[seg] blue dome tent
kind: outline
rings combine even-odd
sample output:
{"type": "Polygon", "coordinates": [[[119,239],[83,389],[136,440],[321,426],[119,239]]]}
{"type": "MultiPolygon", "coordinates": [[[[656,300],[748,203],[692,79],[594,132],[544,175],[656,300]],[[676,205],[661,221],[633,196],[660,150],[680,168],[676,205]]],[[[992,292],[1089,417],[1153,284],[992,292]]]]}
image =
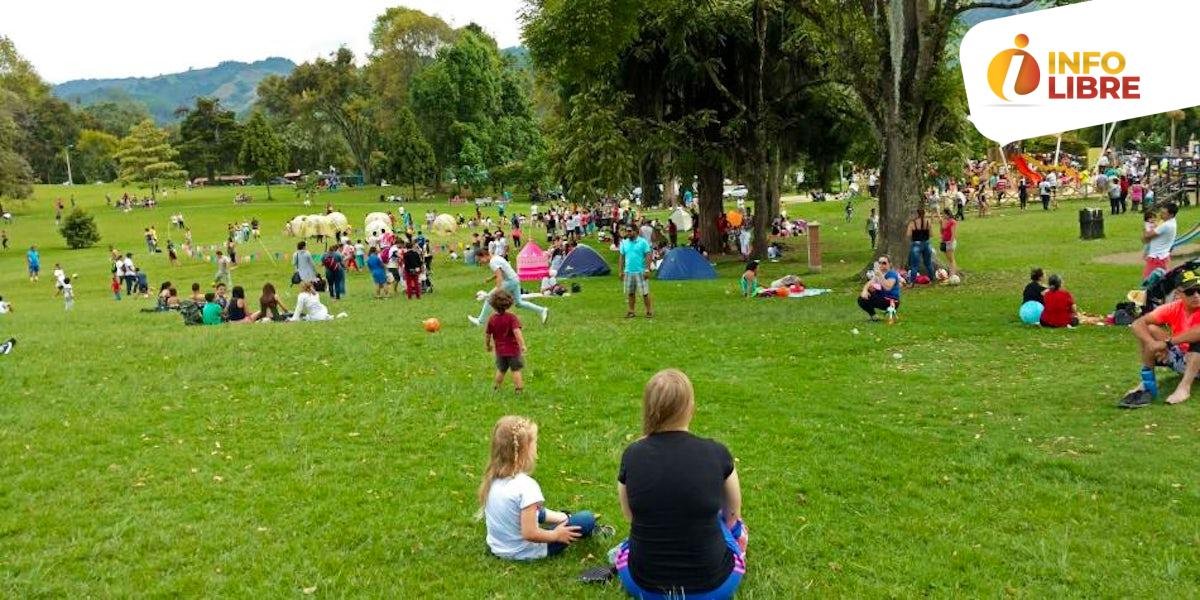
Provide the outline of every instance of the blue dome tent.
{"type": "Polygon", "coordinates": [[[702,254],[690,247],[678,247],[668,252],[659,268],[657,279],[662,280],[682,280],[715,279],[717,275],[715,269],[702,254]]]}

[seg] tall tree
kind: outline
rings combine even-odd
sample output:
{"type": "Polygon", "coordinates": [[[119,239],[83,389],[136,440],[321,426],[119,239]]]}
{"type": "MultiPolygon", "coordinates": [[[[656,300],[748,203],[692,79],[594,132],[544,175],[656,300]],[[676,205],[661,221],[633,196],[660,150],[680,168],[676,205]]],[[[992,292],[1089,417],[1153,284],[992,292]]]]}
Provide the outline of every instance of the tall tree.
{"type": "Polygon", "coordinates": [[[393,125],[385,134],[384,149],[387,159],[388,172],[395,180],[409,184],[412,190],[411,200],[417,200],[417,183],[429,181],[434,171],[435,163],[432,148],[424,137],[411,111],[405,106],[397,111],[392,120],[393,125]]]}
{"type": "Polygon", "coordinates": [[[218,171],[229,171],[235,168],[242,143],[241,126],[237,123],[235,113],[223,108],[219,99],[207,97],[197,97],[194,108],[178,110],[176,114],[184,117],[179,130],[179,154],[182,165],[190,172],[204,172],[210,182],[214,181],[218,171]]]}
{"type": "Polygon", "coordinates": [[[93,182],[106,182],[115,180],[117,175],[117,164],[114,156],[119,148],[119,138],[104,131],[85,129],[81,133],[73,154],[74,173],[76,181],[93,182]]]}
{"type": "Polygon", "coordinates": [[[17,125],[14,119],[14,111],[19,99],[14,93],[6,89],[0,88],[0,197],[17,198],[25,198],[31,194],[33,177],[31,167],[17,149],[25,133],[17,125]]]}
{"type": "Polygon", "coordinates": [[[122,139],[115,155],[120,166],[119,178],[122,183],[132,183],[151,188],[152,196],[156,197],[160,184],[164,180],[170,181],[184,179],[187,174],[174,160],[179,154],[169,143],[167,133],[155,126],[153,120],[147,119],[135,126],[128,136],[122,139]]]}
{"type": "Polygon", "coordinates": [[[906,223],[919,202],[929,144],[953,112],[946,104],[947,91],[961,85],[960,76],[947,66],[954,60],[947,49],[961,14],[977,8],[1016,9],[1035,4],[1068,4],[1071,0],[936,0],[864,0],[853,4],[838,0],[806,0],[795,5],[807,22],[796,30],[796,35],[812,38],[826,51],[826,58],[837,70],[837,75],[854,92],[881,148],[880,239],[877,251],[899,257],[908,254],[905,242],[906,223]]]}
{"type": "Polygon", "coordinates": [[[268,200],[272,199],[270,185],[273,178],[281,176],[287,167],[287,159],[284,145],[276,135],[262,112],[255,112],[245,127],[242,144],[239,155],[239,163],[242,169],[253,176],[257,181],[266,183],[268,200]]]}
{"type": "Polygon", "coordinates": [[[361,71],[355,66],[353,53],[343,46],[328,59],[322,58],[298,66],[286,80],[288,99],[296,113],[310,112],[318,122],[328,123],[341,137],[365,181],[372,181],[371,158],[377,142],[378,122],[381,112],[361,71]]]}
{"type": "Polygon", "coordinates": [[[432,62],[441,48],[454,42],[458,33],[441,19],[407,7],[391,7],[377,17],[370,35],[372,51],[365,69],[365,75],[381,105],[388,108],[384,113],[385,128],[391,126],[390,119],[397,114],[391,111],[409,104],[411,82],[416,73],[432,62]]]}
{"type": "Polygon", "coordinates": [[[477,186],[488,181],[492,172],[510,174],[516,172],[515,166],[541,151],[544,145],[531,108],[527,87],[529,83],[513,72],[514,67],[502,58],[494,41],[475,26],[469,26],[460,31],[455,43],[440,50],[435,61],[416,75],[412,82],[412,107],[433,150],[436,163],[435,187],[444,173],[467,175],[477,186]]]}

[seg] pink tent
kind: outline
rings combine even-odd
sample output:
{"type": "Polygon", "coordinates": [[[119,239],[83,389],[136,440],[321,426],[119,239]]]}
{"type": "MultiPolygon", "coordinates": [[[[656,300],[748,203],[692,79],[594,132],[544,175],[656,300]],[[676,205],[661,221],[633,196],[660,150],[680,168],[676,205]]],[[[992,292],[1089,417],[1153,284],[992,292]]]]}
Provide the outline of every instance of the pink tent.
{"type": "Polygon", "coordinates": [[[534,242],[528,242],[522,249],[517,258],[518,276],[521,281],[539,281],[549,274],[548,258],[544,251],[534,242]]]}

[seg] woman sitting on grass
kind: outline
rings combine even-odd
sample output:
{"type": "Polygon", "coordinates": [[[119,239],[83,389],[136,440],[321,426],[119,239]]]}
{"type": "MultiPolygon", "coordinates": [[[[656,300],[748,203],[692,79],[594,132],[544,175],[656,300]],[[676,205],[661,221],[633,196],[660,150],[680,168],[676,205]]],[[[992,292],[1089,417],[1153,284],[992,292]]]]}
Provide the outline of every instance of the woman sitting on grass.
{"type": "Polygon", "coordinates": [[[498,421],[493,430],[489,460],[479,491],[479,499],[487,528],[486,542],[490,551],[497,557],[512,560],[534,560],[558,555],[577,539],[591,535],[596,525],[596,519],[590,511],[581,511],[570,514],[544,508],[545,500],[539,485],[529,474],[534,470],[537,457],[537,425],[529,419],[518,416],[505,416],[498,421]]]}
{"type": "Polygon", "coordinates": [[[1079,320],[1074,299],[1070,293],[1062,288],[1063,281],[1059,275],[1053,273],[1048,280],[1049,286],[1043,297],[1044,309],[1041,316],[1040,322],[1043,327],[1060,328],[1079,325],[1079,320]]]}
{"type": "Polygon", "coordinates": [[[286,320],[292,316],[283,304],[278,298],[276,289],[274,285],[268,282],[264,284],[260,301],[260,310],[252,315],[251,318],[254,322],[266,319],[273,321],[279,321],[286,320]]]}
{"type": "Polygon", "coordinates": [[[231,291],[231,298],[226,308],[226,321],[230,323],[246,323],[253,322],[250,315],[248,314],[244,288],[241,286],[234,286],[231,291]]]}
{"type": "Polygon", "coordinates": [[[695,411],[694,391],[690,380],[679,370],[661,370],[645,386],[643,401],[643,437],[630,445],[623,454],[618,477],[618,494],[624,516],[631,522],[630,538],[621,544],[614,562],[619,577],[627,592],[635,598],[648,599],[672,598],[721,599],[733,597],[746,570],[745,559],[747,532],[740,518],[742,500],[739,480],[732,455],[721,443],[692,435],[688,429],[695,411]]]}
{"type": "Polygon", "coordinates": [[[333,319],[325,305],[323,305],[312,281],[302,281],[300,292],[297,297],[296,309],[290,319],[292,321],[328,321],[333,319]]]}

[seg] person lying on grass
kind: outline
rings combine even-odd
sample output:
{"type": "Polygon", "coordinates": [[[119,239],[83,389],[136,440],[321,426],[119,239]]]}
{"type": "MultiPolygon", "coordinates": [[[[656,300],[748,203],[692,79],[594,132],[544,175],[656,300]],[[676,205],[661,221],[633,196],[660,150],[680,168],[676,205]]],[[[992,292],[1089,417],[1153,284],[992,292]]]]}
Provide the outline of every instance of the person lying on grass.
{"type": "Polygon", "coordinates": [[[681,598],[732,599],[746,571],[745,556],[748,533],[741,519],[742,494],[732,453],[721,443],[693,435],[688,431],[696,409],[694,388],[685,374],[672,368],[655,374],[645,386],[643,397],[643,437],[629,445],[622,455],[618,477],[618,498],[624,515],[631,525],[629,538],[619,545],[614,564],[625,591],[634,598],[681,598]]]}
{"type": "Polygon", "coordinates": [[[498,557],[511,560],[535,560],[559,555],[572,543],[582,537],[589,537],[596,528],[596,517],[589,511],[568,513],[547,509],[540,486],[530,475],[536,466],[538,426],[532,420],[518,416],[505,416],[498,421],[493,429],[489,461],[482,478],[478,496],[486,526],[486,542],[491,553],[498,557]]]}
{"type": "Polygon", "coordinates": [[[1181,298],[1162,306],[1135,321],[1131,328],[1139,344],[1142,360],[1140,376],[1142,382],[1126,394],[1118,406],[1125,408],[1138,408],[1149,405],[1158,396],[1158,386],[1155,373],[1155,367],[1167,367],[1182,375],[1176,390],[1165,400],[1169,404],[1182,403],[1190,397],[1191,387],[1200,369],[1200,286],[1200,276],[1193,271],[1183,271],[1179,291],[1181,298]]]}

